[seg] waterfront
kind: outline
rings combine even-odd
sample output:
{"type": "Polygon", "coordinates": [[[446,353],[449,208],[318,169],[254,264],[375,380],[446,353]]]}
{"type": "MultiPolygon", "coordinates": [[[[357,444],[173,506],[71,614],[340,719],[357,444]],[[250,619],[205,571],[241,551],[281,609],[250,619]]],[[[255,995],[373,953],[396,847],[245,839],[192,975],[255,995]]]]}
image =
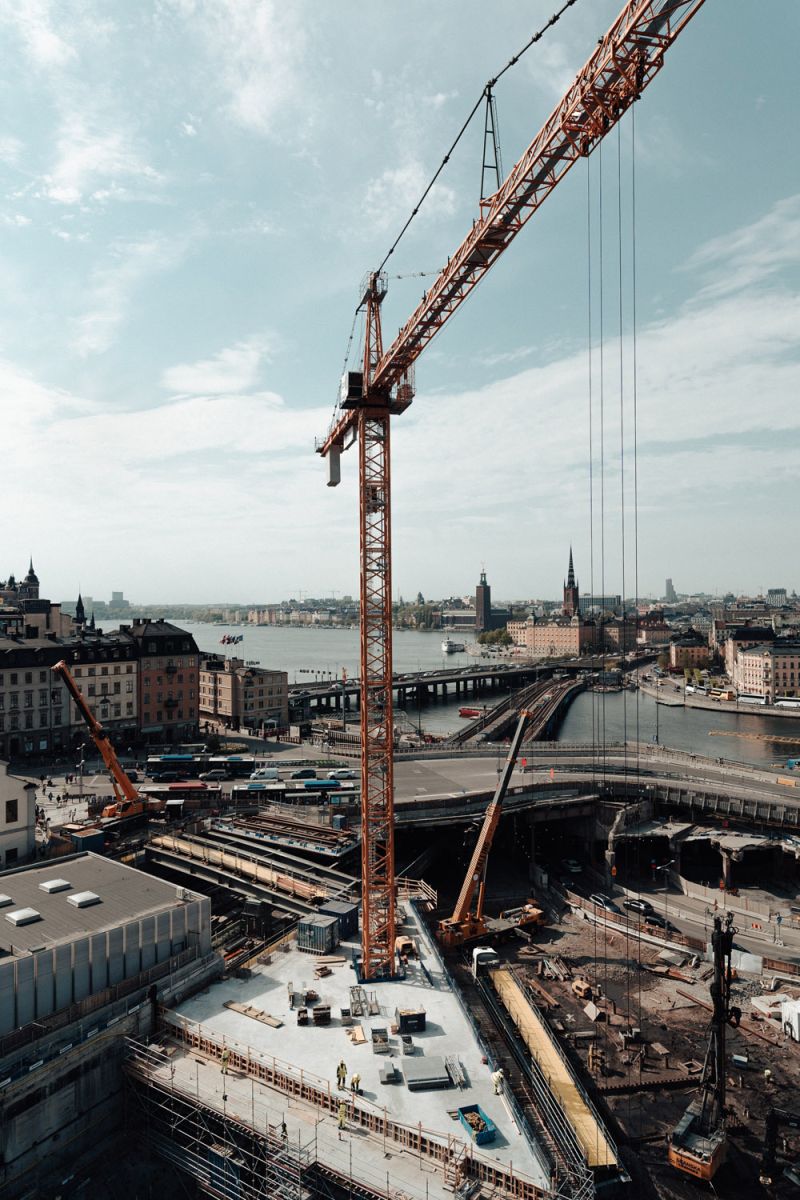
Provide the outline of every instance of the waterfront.
{"type": "MultiPolygon", "coordinates": [[[[653,743],[657,734],[660,744],[700,754],[778,767],[789,757],[800,756],[800,720],[656,704],[648,694],[626,692],[580,694],[570,706],[559,733],[559,740],[581,742],[605,741],[636,740],[653,743]],[[798,736],[798,746],[759,740],[762,735],[798,736]]],[[[344,668],[350,677],[358,674],[358,630],[322,627],[254,626],[232,626],[180,621],[179,625],[192,633],[203,652],[221,652],[288,673],[290,684],[340,677],[344,668]],[[220,646],[220,638],[227,633],[241,634],[244,640],[236,647],[220,646]]],[[[466,653],[445,656],[441,650],[442,632],[393,631],[394,671],[419,671],[480,665],[466,653]]],[[[454,732],[462,723],[457,711],[465,700],[452,698],[421,707],[411,706],[404,713],[411,724],[436,735],[454,732]]],[[[486,702],[495,703],[501,697],[495,692],[486,702]]]]}

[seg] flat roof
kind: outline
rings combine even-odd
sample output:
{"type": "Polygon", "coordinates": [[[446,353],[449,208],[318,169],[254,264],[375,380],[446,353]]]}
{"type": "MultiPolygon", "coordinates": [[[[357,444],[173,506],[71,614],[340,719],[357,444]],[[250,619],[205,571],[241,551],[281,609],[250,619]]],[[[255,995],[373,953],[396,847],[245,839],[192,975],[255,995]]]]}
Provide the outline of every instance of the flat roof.
{"type": "MultiPolygon", "coordinates": [[[[362,1028],[366,1042],[352,1043],[340,1015],[341,1008],[351,1008],[351,988],[359,984],[351,960],[358,945],[349,941],[330,953],[344,957],[324,978],[315,978],[318,956],[298,951],[296,943],[272,953],[270,962],[256,966],[248,979],[225,978],[178,1006],[169,1021],[200,1025],[204,1038],[219,1040],[254,1057],[279,1060],[295,1073],[316,1078],[337,1092],[337,1064],[345,1061],[348,1090],[353,1072],[360,1075],[361,1094],[358,1103],[380,1114],[387,1110],[395,1121],[428,1131],[443,1142],[471,1144],[463,1124],[451,1114],[463,1106],[478,1105],[497,1127],[495,1141],[477,1147],[479,1155],[526,1177],[542,1188],[551,1182],[545,1152],[519,1129],[503,1096],[495,1094],[491,1072],[477,1039],[439,965],[439,961],[417,916],[411,911],[402,929],[415,938],[421,957],[410,961],[405,980],[362,984],[374,1010],[352,1020],[362,1028]],[[454,1058],[464,1076],[462,1086],[411,1091],[406,1084],[401,1038],[390,1033],[397,1009],[417,1010],[425,1009],[426,1030],[411,1034],[414,1066],[454,1058]],[[315,1027],[312,1018],[314,1004],[309,1006],[309,1025],[299,1026],[288,996],[292,992],[317,991],[320,1004],[331,1006],[331,1024],[315,1027]],[[373,1053],[371,1031],[379,1028],[389,1033],[389,1054],[373,1053]],[[381,1083],[381,1067],[394,1066],[400,1075],[396,1083],[381,1083]],[[281,1023],[277,1028],[237,1009],[240,1005],[281,1023]]],[[[386,1171],[385,1148],[379,1138],[359,1137],[359,1157],[379,1174],[386,1171]]],[[[286,1100],[276,1092],[275,1107],[286,1111],[286,1100]]],[[[305,1104],[293,1097],[290,1110],[295,1114],[305,1104]]],[[[181,1049],[171,1062],[187,1053],[181,1049]]],[[[192,1083],[195,1068],[190,1056],[192,1083]]]]}
{"type": "Polygon", "coordinates": [[[15,953],[69,941],[155,913],[171,909],[181,903],[184,898],[199,899],[199,895],[120,863],[89,852],[84,852],[0,873],[1,891],[13,901],[0,910],[0,953],[15,953]],[[42,918],[18,927],[4,918],[24,908],[34,909],[42,918]],[[86,907],[76,907],[68,899],[86,891],[100,896],[100,902],[86,907]],[[48,893],[39,886],[57,880],[66,881],[70,887],[48,893]]]}

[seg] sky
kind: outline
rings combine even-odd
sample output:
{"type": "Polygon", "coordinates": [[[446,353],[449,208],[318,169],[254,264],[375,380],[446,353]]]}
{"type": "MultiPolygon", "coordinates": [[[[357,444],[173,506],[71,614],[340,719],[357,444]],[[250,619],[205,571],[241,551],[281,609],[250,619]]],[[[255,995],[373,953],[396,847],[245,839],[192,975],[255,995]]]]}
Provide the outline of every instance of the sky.
{"type": "MultiPolygon", "coordinates": [[[[332,490],[314,445],[330,424],[361,279],[379,264],[485,84],[551,16],[554,0],[320,2],[313,0],[0,0],[0,375],[4,533],[0,576],[23,573],[32,553],[44,596],[109,598],[112,588],[141,603],[268,602],[299,595],[332,596],[358,592],[357,455],[343,455],[341,487],[332,490]]],[[[484,565],[497,598],[556,597],[572,544],[581,589],[661,597],[667,575],[679,592],[800,588],[800,361],[800,158],[798,154],[800,5],[794,0],[707,0],[666,56],[663,70],[598,152],[575,166],[417,363],[415,404],[392,425],[394,594],[439,596],[471,592],[484,565]]],[[[498,122],[505,170],[519,158],[619,10],[621,0],[579,0],[497,85],[498,122]]],[[[385,342],[413,311],[433,272],[454,252],[478,214],[483,128],[479,114],[391,260],[383,318],[385,342]]]]}

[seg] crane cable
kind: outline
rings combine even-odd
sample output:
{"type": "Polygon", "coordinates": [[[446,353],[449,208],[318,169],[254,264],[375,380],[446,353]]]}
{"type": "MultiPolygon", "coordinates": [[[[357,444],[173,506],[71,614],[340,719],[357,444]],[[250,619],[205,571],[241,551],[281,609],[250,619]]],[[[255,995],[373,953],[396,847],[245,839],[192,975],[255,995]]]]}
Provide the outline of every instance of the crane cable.
{"type": "MultiPolygon", "coordinates": [[[[392,255],[437,181],[485,98],[491,95],[492,90],[501,77],[522,58],[525,53],[543,37],[545,33],[557,23],[565,12],[577,2],[577,0],[566,0],[561,8],[534,34],[520,51],[512,57],[498,73],[488,81],[438,167],[406,221],[378,267],[377,273],[381,272],[392,255]]],[[[354,311],[353,322],[344,360],[343,374],[347,369],[357,318],[364,305],[360,302],[354,311]]],[[[428,274],[440,274],[440,272],[418,272],[395,278],[421,277],[428,274]]],[[[338,411],[338,395],[335,407],[338,411]]]]}
{"type": "Polygon", "coordinates": [[[378,267],[379,274],[393,253],[444,169],[483,101],[492,90],[501,77],[522,58],[525,53],[543,37],[545,33],[559,21],[561,17],[578,0],[567,0],[560,9],[534,34],[520,51],[510,59],[497,75],[488,81],[428,184],[397,236],[378,267]]]}

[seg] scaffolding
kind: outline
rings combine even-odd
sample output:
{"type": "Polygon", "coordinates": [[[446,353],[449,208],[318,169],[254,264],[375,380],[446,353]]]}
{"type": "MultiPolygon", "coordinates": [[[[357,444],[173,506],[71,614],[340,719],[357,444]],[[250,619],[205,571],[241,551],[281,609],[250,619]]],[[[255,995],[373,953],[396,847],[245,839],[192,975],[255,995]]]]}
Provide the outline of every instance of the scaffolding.
{"type": "Polygon", "coordinates": [[[262,1108],[256,1114],[254,1101],[251,1125],[232,1114],[217,1109],[198,1096],[192,1096],[175,1085],[173,1075],[168,1083],[156,1073],[169,1063],[169,1057],[161,1047],[148,1046],[129,1040],[126,1071],[145,1129],[146,1141],[154,1152],[181,1171],[192,1176],[198,1187],[209,1195],[231,1200],[308,1200],[317,1193],[309,1177],[314,1160],[310,1147],[292,1144],[283,1136],[280,1123],[271,1123],[262,1108]]]}
{"type": "Polygon", "coordinates": [[[458,1135],[440,1135],[393,1120],[386,1110],[364,1105],[353,1094],[344,1098],[329,1082],[273,1058],[264,1059],[165,1013],[169,1042],[145,1046],[129,1040],[125,1071],[145,1123],[145,1139],[154,1151],[191,1176],[205,1193],[227,1200],[299,1200],[333,1191],[373,1200],[433,1200],[451,1193],[503,1197],[507,1200],[550,1200],[555,1195],[507,1165],[480,1155],[458,1135]],[[357,1161],[352,1160],[353,1141],[325,1141],[322,1119],[335,1117],[344,1103],[347,1129],[372,1139],[377,1151],[371,1164],[367,1143],[360,1140],[357,1161]],[[290,1120],[302,1102],[318,1111],[313,1135],[304,1142],[283,1127],[282,1105],[290,1120]],[[226,1083],[221,1097],[200,1081],[202,1064],[213,1069],[220,1063],[226,1083]],[[381,1163],[392,1157],[394,1170],[382,1174],[381,1163]],[[413,1174],[401,1168],[401,1162],[414,1165],[413,1174]],[[187,1074],[187,1060],[198,1065],[187,1074]]]}

